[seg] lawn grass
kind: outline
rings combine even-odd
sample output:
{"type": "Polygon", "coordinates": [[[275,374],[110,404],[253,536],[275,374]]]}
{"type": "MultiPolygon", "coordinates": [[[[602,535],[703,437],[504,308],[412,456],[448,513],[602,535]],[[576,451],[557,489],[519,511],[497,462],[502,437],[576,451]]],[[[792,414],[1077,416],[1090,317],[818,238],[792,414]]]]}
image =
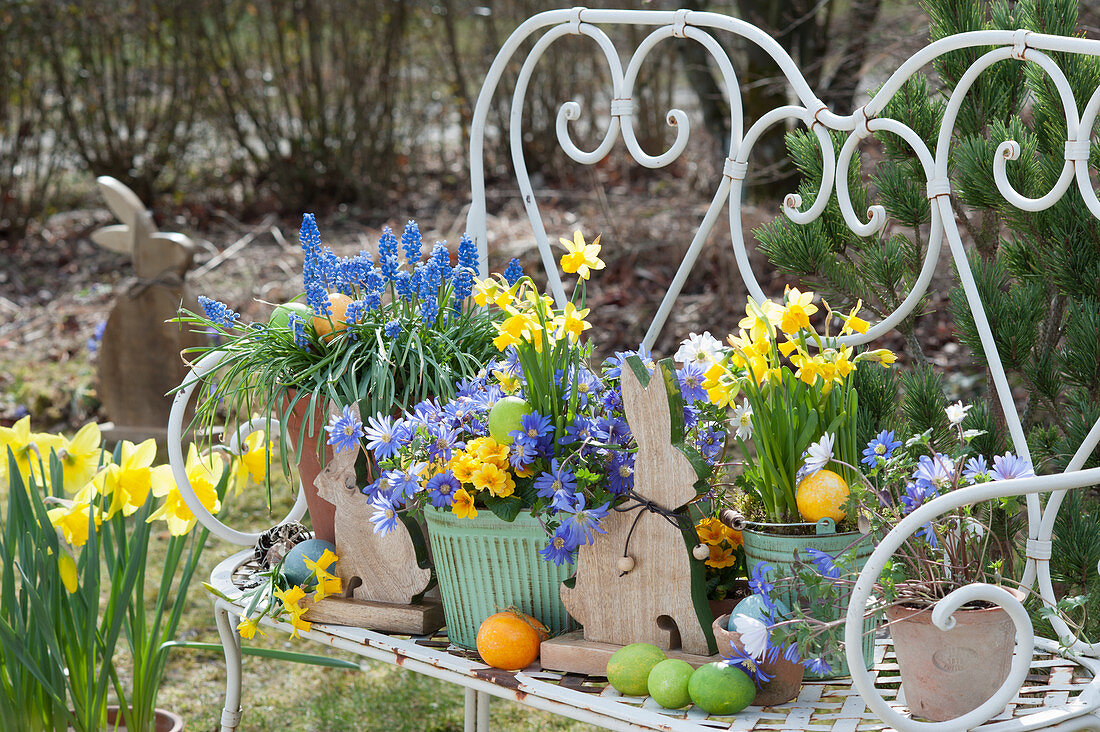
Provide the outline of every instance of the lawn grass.
{"type": "MultiPolygon", "coordinates": [[[[303,665],[245,656],[243,668],[242,730],[276,730],[305,731],[368,730],[443,732],[463,729],[463,690],[459,687],[380,662],[365,661],[362,672],[303,665]]],[[[225,675],[221,653],[176,649],[172,653],[157,705],[183,715],[188,730],[216,730],[224,699],[225,675]]],[[[242,530],[262,530],[284,516],[292,503],[290,488],[284,483],[273,487],[273,508],[268,512],[262,486],[253,486],[239,497],[229,497],[220,518],[229,525],[242,530]]],[[[491,706],[492,729],[525,731],[544,730],[589,730],[593,727],[505,701],[495,699],[491,706]]],[[[197,581],[191,588],[179,635],[181,640],[219,643],[219,638],[214,621],[211,597],[197,581]]],[[[321,653],[358,662],[362,659],[344,652],[331,652],[314,644],[268,630],[268,637],[247,641],[248,645],[321,653]]],[[[205,580],[218,562],[241,548],[210,537],[197,577],[205,580]]],[[[168,536],[154,536],[150,549],[150,563],[155,567],[163,558],[168,536]]]]}

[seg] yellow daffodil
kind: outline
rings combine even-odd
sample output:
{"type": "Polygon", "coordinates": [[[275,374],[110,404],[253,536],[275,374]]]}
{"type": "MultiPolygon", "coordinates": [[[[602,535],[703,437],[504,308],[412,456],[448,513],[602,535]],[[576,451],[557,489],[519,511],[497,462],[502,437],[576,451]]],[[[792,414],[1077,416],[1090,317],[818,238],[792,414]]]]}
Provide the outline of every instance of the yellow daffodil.
{"type": "Polygon", "coordinates": [[[235,460],[231,485],[234,495],[239,495],[247,484],[249,478],[256,483],[262,482],[266,478],[268,458],[268,446],[263,429],[251,433],[241,444],[241,455],[235,460]]]}
{"type": "MultiPolygon", "coordinates": [[[[153,470],[153,484],[152,491],[155,497],[164,497],[164,503],[150,516],[149,521],[165,520],[172,535],[184,535],[197,523],[194,514],[184,501],[182,495],[172,479],[169,466],[159,466],[153,470]]],[[[225,467],[221,460],[213,455],[200,457],[193,442],[189,449],[186,464],[186,474],[193,491],[200,502],[210,513],[216,513],[221,507],[216,488],[225,467]]]]}
{"type": "Polygon", "coordinates": [[[93,477],[102,463],[110,459],[101,448],[101,430],[96,423],[89,423],[80,428],[72,440],[61,440],[61,444],[54,448],[62,467],[65,492],[72,494],[84,487],[93,477]]]}
{"type": "Polygon", "coordinates": [[[801,292],[796,288],[786,288],[786,304],[783,309],[779,326],[786,334],[793,334],[799,331],[810,327],[809,316],[817,312],[818,308],[812,304],[814,293],[810,292],[801,292]]]}
{"type": "Polygon", "coordinates": [[[239,634],[243,639],[249,640],[253,638],[258,631],[262,635],[267,635],[260,626],[258,621],[244,616],[240,616],[241,620],[236,627],[239,634]]]}
{"type": "Polygon", "coordinates": [[[723,568],[732,566],[737,560],[729,546],[713,545],[708,545],[710,552],[710,556],[705,562],[706,565],[716,568],[723,568]]]}
{"type": "MultiPolygon", "coordinates": [[[[65,540],[69,545],[79,548],[87,542],[91,515],[93,508],[89,502],[81,502],[74,501],[65,503],[60,506],[49,510],[47,514],[54,527],[61,532],[65,540]]],[[[94,518],[96,530],[101,524],[103,519],[102,512],[98,509],[94,509],[94,518]]]]}
{"type": "Polygon", "coordinates": [[[475,519],[478,513],[474,505],[473,497],[463,487],[454,492],[452,499],[452,512],[460,518],[464,518],[475,519]]]}
{"type": "Polygon", "coordinates": [[[66,591],[70,594],[75,593],[79,587],[79,580],[78,573],[75,561],[71,554],[63,548],[58,555],[58,566],[59,574],[66,591]]]}
{"type": "MultiPolygon", "coordinates": [[[[94,488],[99,494],[112,497],[106,518],[110,519],[120,511],[126,516],[131,515],[146,501],[154,482],[154,473],[152,465],[156,457],[156,442],[150,438],[138,446],[126,440],[122,443],[119,462],[100,472],[93,481],[94,488]]],[[[156,472],[156,488],[161,491],[155,495],[164,495],[174,484],[169,467],[160,465],[161,469],[156,472]]],[[[77,498],[86,496],[83,492],[77,498]]]]}
{"type": "Polygon", "coordinates": [[[491,278],[476,281],[473,292],[475,303],[481,307],[491,303],[503,309],[512,303],[514,290],[503,285],[500,281],[491,278]]]}
{"type": "Polygon", "coordinates": [[[774,339],[775,327],[782,320],[782,307],[768,299],[759,304],[749,295],[746,306],[746,316],[739,321],[738,328],[749,331],[750,339],[754,341],[774,339]]]}
{"type": "Polygon", "coordinates": [[[287,591],[277,590],[273,592],[274,596],[282,601],[283,609],[289,614],[292,627],[291,637],[300,637],[299,631],[309,631],[312,623],[302,620],[301,616],[306,612],[306,608],[302,608],[299,604],[306,594],[301,586],[296,585],[287,591]]]}
{"type": "Polygon", "coordinates": [[[799,345],[796,341],[788,339],[778,345],[778,350],[785,358],[790,358],[792,353],[796,350],[800,350],[799,345]]]}
{"type": "Polygon", "coordinates": [[[870,326],[869,322],[857,316],[862,306],[862,300],[858,300],[856,305],[849,313],[845,319],[845,324],[841,331],[841,335],[852,332],[865,333],[869,330],[870,326]]]}
{"type": "Polygon", "coordinates": [[[502,390],[507,394],[513,394],[521,387],[521,382],[517,376],[495,369],[492,373],[497,380],[502,390]]]}
{"type": "Polygon", "coordinates": [[[574,232],[573,242],[561,237],[560,242],[565,246],[567,253],[561,257],[560,262],[563,270],[567,273],[575,273],[583,280],[589,279],[592,270],[599,270],[605,268],[605,263],[599,258],[600,248],[600,235],[590,244],[586,244],[582,234],[579,230],[574,232]]]}
{"type": "Polygon", "coordinates": [[[884,367],[888,367],[896,362],[897,358],[895,354],[887,349],[876,349],[876,350],[864,352],[857,357],[857,360],[865,360],[880,362],[884,367]]]}
{"type": "Polygon", "coordinates": [[[836,377],[840,380],[845,379],[851,372],[855,370],[855,365],[851,359],[852,350],[849,346],[838,352],[834,361],[836,377]]]}
{"type": "Polygon", "coordinates": [[[0,476],[6,476],[8,468],[7,450],[10,448],[15,458],[17,468],[24,479],[33,478],[38,485],[47,485],[48,477],[48,457],[51,449],[59,445],[63,439],[58,436],[41,433],[31,433],[30,428],[30,416],[25,416],[10,427],[0,427],[0,476]]]}
{"type": "Polygon", "coordinates": [[[739,390],[736,380],[722,363],[715,362],[706,370],[703,387],[707,392],[709,402],[724,409],[736,395],[739,390]]]}
{"type": "Polygon", "coordinates": [[[329,567],[338,560],[338,555],[326,548],[321,555],[316,561],[306,558],[303,561],[308,570],[309,568],[316,579],[323,573],[329,573],[329,567]]]}
{"type": "Polygon", "coordinates": [[[534,341],[541,343],[538,333],[543,329],[537,318],[526,313],[519,313],[506,318],[502,323],[494,325],[499,333],[492,343],[502,352],[510,346],[515,346],[522,340],[534,341]]]}
{"type": "Polygon", "coordinates": [[[307,558],[304,561],[305,566],[311,570],[312,576],[316,584],[316,590],[314,596],[314,602],[318,602],[326,597],[342,594],[342,580],[329,571],[329,567],[339,558],[330,550],[326,549],[315,562],[307,558]]]}
{"type": "Polygon", "coordinates": [[[555,325],[563,331],[570,340],[574,343],[578,342],[582,333],[591,328],[591,324],[584,319],[589,315],[590,309],[577,310],[573,303],[569,302],[560,316],[556,320],[555,325]]]}

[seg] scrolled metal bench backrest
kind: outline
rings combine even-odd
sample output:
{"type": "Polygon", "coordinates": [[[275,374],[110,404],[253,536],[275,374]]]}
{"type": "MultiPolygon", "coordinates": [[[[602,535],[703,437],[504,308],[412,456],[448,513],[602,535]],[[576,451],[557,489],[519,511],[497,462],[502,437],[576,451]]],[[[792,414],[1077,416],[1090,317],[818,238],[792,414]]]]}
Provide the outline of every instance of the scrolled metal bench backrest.
{"type": "MultiPolygon", "coordinates": [[[[1089,178],[1090,135],[1100,110],[1100,87],[1080,111],[1066,77],[1048,51],[1100,56],[1100,41],[1048,35],[1022,30],[977,31],[947,37],[928,45],[903,63],[867,103],[846,116],[829,109],[815,94],[792,59],[768,33],[738,19],[714,13],[687,11],[640,11],[575,8],[544,12],[527,20],[510,36],[492,64],[474,109],[470,150],[472,202],[466,229],[478,245],[482,275],[488,270],[483,156],[487,113],[506,67],[527,40],[534,38],[512,91],[508,137],[520,192],[553,294],[561,305],[566,298],[535,197],[521,143],[524,102],[534,68],[547,49],[562,37],[579,35],[591,39],[605,55],[611,79],[610,120],[601,142],[593,150],[583,151],[572,140],[569,124],[584,112],[578,103],[566,100],[557,112],[556,129],[559,144],[572,161],[592,165],[608,155],[621,135],[628,154],[643,167],[660,168],[677,159],[687,145],[691,122],[681,109],[668,110],[667,122],[676,129],[676,138],[666,152],[652,157],[640,148],[633,129],[634,90],[639,70],[654,47],[666,41],[702,44],[721,73],[731,112],[728,152],[716,192],[649,327],[643,343],[651,346],[660,332],[699,253],[718,220],[723,206],[728,206],[730,231],[738,268],[751,296],[765,298],[749,260],[742,231],[740,202],[754,144],[769,127],[793,120],[809,128],[820,144],[824,166],[822,183],[811,203],[789,193],[780,208],[794,224],[805,225],[820,217],[834,190],[846,225],[860,237],[882,232],[888,220],[883,205],[871,205],[864,221],[852,206],[847,174],[861,140],[881,131],[899,136],[912,149],[924,172],[931,213],[930,238],[919,274],[899,307],[867,332],[840,339],[851,346],[879,339],[912,312],[927,291],[946,238],[977,329],[1016,454],[1030,456],[1022,425],[952,211],[949,157],[955,124],[964,99],[980,73],[995,63],[1033,62],[1052,80],[1064,107],[1067,135],[1062,172],[1051,191],[1038,199],[1026,198],[1014,190],[1006,175],[1007,163],[1020,157],[1020,145],[1013,140],[1001,143],[992,162],[995,186],[1010,204],[1031,212],[1051,207],[1075,184],[1090,212],[1100,219],[1100,202],[1089,178]],[[907,80],[937,58],[949,52],[976,47],[993,47],[974,61],[951,92],[932,150],[906,122],[880,116],[907,80]],[[800,103],[771,109],[745,130],[737,71],[713,32],[729,32],[759,46],[773,58],[800,103]],[[644,25],[653,29],[630,53],[625,66],[612,40],[600,25],[644,25]],[[848,133],[837,156],[830,131],[848,133]]],[[[1100,439],[1100,421],[1096,422],[1062,474],[1000,483],[1002,495],[1026,495],[1029,521],[1026,564],[1022,584],[1028,588],[1035,586],[1049,602],[1054,599],[1049,570],[1053,523],[1066,489],[1100,483],[1100,469],[1080,470],[1100,439]],[[1044,511],[1037,493],[1053,491],[1044,511]]],[[[914,730],[921,725],[894,713],[875,691],[861,663],[850,659],[856,685],[885,721],[914,730]]],[[[989,703],[955,722],[979,723],[993,716],[1018,687],[1011,679],[989,703]]],[[[865,599],[878,570],[869,565],[857,586],[865,599]]],[[[1099,649],[1079,643],[1076,649],[1096,655],[1099,649]]],[[[1064,635],[1070,629],[1055,619],[1055,630],[1064,635]]],[[[1023,607],[1008,608],[1019,616],[1023,607]]],[[[851,633],[860,624],[848,622],[851,633]]]]}

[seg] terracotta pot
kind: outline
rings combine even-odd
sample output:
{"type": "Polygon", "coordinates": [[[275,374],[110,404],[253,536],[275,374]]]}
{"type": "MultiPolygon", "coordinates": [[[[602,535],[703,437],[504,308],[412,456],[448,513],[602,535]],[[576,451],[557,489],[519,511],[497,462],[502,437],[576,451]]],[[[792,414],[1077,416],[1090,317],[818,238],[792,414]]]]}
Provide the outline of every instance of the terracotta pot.
{"type": "MultiPolygon", "coordinates": [[[[760,664],[760,669],[773,678],[759,688],[753,702],[757,706],[774,706],[794,699],[798,694],[802,684],[804,668],[802,664],[793,663],[780,657],[772,663],[764,662],[760,664]]],[[[742,649],[740,634],[727,630],[729,615],[728,613],[715,620],[712,626],[719,653],[727,655],[733,651],[742,649]]]]}
{"type": "MultiPolygon", "coordinates": [[[[184,722],[181,716],[173,712],[157,708],[153,711],[155,715],[154,728],[155,732],[181,732],[184,728],[184,722]]],[[[126,730],[127,728],[123,726],[119,708],[115,706],[109,706],[106,713],[109,730],[126,730]],[[116,719],[119,726],[116,728],[116,719]]]]}
{"type": "MultiPolygon", "coordinates": [[[[316,448],[318,436],[327,422],[325,407],[327,401],[318,405],[313,414],[313,430],[309,431],[310,398],[304,395],[294,406],[293,410],[287,415],[287,442],[293,450],[297,445],[298,438],[304,423],[305,429],[301,453],[298,457],[298,470],[300,479],[304,487],[308,509],[315,537],[335,544],[335,506],[319,497],[314,483],[324,466],[333,456],[332,448],[326,444],[320,457],[316,448]]],[[[288,393],[289,399],[293,399],[294,393],[288,393]]]]}
{"type": "MultiPolygon", "coordinates": [[[[954,613],[955,627],[949,631],[943,631],[933,625],[931,619],[931,604],[924,607],[896,605],[887,608],[886,614],[900,670],[905,700],[914,716],[937,722],[953,719],[975,709],[992,696],[1009,675],[1015,642],[1015,628],[1008,614],[1000,607],[961,609],[954,613]]],[[[1022,600],[1023,594],[1014,592],[1022,600]]]]}

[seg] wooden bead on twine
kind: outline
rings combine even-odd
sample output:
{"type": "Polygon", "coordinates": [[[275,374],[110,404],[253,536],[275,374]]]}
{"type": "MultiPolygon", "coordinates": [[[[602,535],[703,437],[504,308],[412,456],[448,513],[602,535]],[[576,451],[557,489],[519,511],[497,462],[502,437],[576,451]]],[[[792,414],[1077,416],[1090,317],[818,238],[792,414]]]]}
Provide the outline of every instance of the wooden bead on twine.
{"type": "Polygon", "coordinates": [[[704,544],[700,543],[693,548],[692,555],[698,560],[702,561],[710,557],[710,549],[704,544]]]}
{"type": "Polygon", "coordinates": [[[617,567],[623,574],[630,572],[635,566],[635,560],[629,556],[621,556],[617,562],[617,567]]]}

